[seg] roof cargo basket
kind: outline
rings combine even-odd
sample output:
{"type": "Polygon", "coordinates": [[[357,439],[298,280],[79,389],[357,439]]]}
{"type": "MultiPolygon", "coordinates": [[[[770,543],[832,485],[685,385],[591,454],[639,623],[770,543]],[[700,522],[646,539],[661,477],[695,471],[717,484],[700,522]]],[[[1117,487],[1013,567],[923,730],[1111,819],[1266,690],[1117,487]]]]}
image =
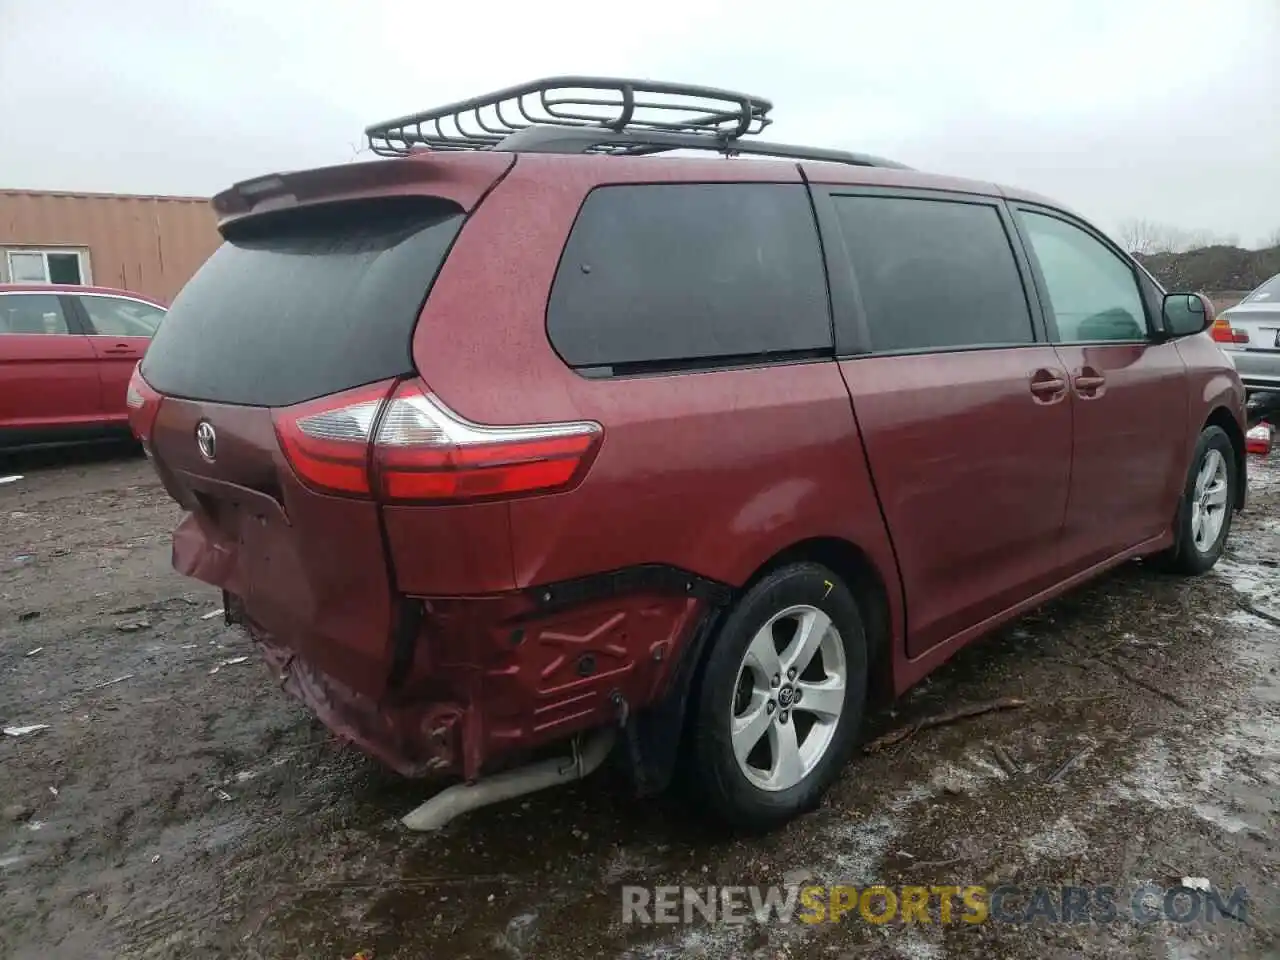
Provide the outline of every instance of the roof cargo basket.
{"type": "Polygon", "coordinates": [[[771,102],[761,97],[709,87],[640,80],[584,76],[564,76],[543,79],[373,125],[365,129],[371,151],[380,156],[404,156],[422,150],[494,150],[531,153],[648,155],[683,149],[713,151],[729,156],[743,154],[903,168],[901,164],[868,155],[749,140],[770,124],[771,102]]]}

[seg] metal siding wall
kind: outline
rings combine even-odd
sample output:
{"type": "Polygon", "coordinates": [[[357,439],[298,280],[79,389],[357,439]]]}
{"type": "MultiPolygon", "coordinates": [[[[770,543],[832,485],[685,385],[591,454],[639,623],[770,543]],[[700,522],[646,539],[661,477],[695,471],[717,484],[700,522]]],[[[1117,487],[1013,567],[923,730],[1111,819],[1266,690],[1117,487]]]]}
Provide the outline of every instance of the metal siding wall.
{"type": "Polygon", "coordinates": [[[49,193],[0,190],[0,247],[26,246],[41,247],[71,246],[88,249],[93,283],[142,293],[169,302],[221,242],[211,204],[204,199],[108,195],[49,193]]]}

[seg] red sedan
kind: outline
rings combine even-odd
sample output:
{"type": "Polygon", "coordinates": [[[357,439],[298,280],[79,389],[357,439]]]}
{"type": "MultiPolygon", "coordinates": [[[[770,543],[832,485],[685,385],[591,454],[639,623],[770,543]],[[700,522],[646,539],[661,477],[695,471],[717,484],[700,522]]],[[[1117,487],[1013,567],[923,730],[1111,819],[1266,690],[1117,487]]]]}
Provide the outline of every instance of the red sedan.
{"type": "Polygon", "coordinates": [[[155,300],[123,290],[85,286],[0,284],[0,448],[96,439],[128,430],[126,392],[134,368],[142,357],[168,308],[155,300]]]}

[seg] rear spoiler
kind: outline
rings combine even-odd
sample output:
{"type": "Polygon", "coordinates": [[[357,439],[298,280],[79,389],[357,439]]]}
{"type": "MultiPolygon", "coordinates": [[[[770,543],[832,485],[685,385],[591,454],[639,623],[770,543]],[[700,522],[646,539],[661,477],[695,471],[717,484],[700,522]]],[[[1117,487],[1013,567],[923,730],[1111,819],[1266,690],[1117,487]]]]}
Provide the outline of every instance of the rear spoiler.
{"type": "Polygon", "coordinates": [[[288,173],[279,173],[240,182],[214,196],[212,203],[220,233],[231,223],[277,210],[348,200],[401,195],[424,195],[452,200],[468,213],[515,162],[515,155],[495,152],[451,153],[447,156],[422,150],[407,158],[346,164],[288,173]]]}

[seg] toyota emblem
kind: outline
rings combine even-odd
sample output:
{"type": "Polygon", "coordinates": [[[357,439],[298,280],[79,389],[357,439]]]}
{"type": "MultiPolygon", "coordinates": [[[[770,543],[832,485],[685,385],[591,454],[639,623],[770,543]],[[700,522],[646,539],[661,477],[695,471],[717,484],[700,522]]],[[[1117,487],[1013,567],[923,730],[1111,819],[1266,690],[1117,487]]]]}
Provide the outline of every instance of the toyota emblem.
{"type": "Polygon", "coordinates": [[[217,437],[216,432],[212,424],[206,421],[202,421],[196,426],[196,439],[198,448],[201,455],[206,461],[213,462],[216,456],[217,448],[217,437]]]}

